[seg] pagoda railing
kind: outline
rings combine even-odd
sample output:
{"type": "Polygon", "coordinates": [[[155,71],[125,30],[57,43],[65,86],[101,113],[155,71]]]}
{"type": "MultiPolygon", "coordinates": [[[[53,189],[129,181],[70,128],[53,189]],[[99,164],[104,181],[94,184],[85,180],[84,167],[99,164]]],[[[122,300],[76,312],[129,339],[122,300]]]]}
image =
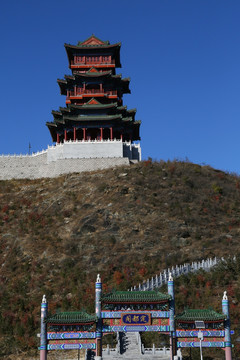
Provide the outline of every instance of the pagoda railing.
{"type": "Polygon", "coordinates": [[[112,65],[115,65],[115,61],[114,59],[112,60],[96,60],[92,59],[94,60],[88,60],[87,59],[79,61],[75,60],[76,61],[72,60],[71,63],[71,65],[110,65],[108,64],[112,65]]]}
{"type": "Polygon", "coordinates": [[[78,88],[80,89],[77,89],[76,93],[73,91],[68,91],[67,94],[67,98],[77,96],[86,94],[90,94],[113,95],[117,95],[117,90],[107,90],[101,89],[103,90],[97,89],[84,89],[78,88]]]}

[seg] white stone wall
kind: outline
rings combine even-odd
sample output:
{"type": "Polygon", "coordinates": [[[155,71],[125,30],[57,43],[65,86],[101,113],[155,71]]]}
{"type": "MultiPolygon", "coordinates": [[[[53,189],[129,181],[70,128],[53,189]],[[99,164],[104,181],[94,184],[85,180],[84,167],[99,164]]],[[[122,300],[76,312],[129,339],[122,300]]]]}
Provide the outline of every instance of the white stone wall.
{"type": "Polygon", "coordinates": [[[110,158],[108,157],[114,158],[118,158],[123,157],[123,142],[120,140],[108,140],[106,141],[67,141],[63,143],[48,148],[47,154],[47,158],[48,162],[55,161],[59,159],[80,158],[110,158]]]}
{"type": "Polygon", "coordinates": [[[0,156],[0,180],[19,179],[27,178],[32,179],[54,177],[64,174],[105,169],[123,165],[129,165],[131,160],[141,160],[141,149],[139,144],[124,143],[120,140],[108,141],[86,141],[72,142],[70,141],[50,147],[46,150],[32,155],[4,155],[0,156]]]}
{"type": "Polygon", "coordinates": [[[64,159],[53,162],[47,163],[47,154],[43,154],[38,156],[33,157],[29,156],[21,157],[16,157],[0,156],[0,180],[21,179],[27,178],[29,179],[46,178],[50,178],[59,176],[65,174],[77,172],[91,171],[105,169],[123,165],[129,165],[129,158],[123,158],[81,159],[64,159]]]}

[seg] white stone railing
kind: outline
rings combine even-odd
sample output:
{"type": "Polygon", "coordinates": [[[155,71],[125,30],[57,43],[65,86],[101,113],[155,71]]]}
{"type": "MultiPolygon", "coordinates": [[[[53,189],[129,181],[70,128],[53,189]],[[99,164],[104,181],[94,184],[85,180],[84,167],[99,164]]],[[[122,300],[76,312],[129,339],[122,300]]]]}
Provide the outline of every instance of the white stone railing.
{"type": "Polygon", "coordinates": [[[160,348],[155,348],[155,345],[153,344],[152,348],[144,348],[143,343],[142,346],[142,354],[147,355],[157,355],[161,357],[165,356],[166,355],[170,356],[170,348],[166,347],[160,348]]]}
{"type": "Polygon", "coordinates": [[[200,270],[209,271],[215,266],[222,260],[224,260],[223,258],[218,260],[215,256],[215,258],[209,258],[205,260],[188,263],[178,266],[177,264],[176,266],[171,268],[165,269],[158,275],[147,280],[137,286],[132,287],[130,290],[133,291],[146,291],[161,287],[162,285],[167,284],[170,273],[171,273],[173,278],[174,278],[178,277],[182,275],[186,275],[190,273],[193,273],[200,270]]]}
{"type": "Polygon", "coordinates": [[[41,150],[43,151],[38,151],[32,154],[32,156],[39,156],[39,155],[47,153],[47,150],[41,150]]]}
{"type": "Polygon", "coordinates": [[[177,350],[177,354],[178,355],[174,356],[174,360],[182,360],[183,359],[181,349],[179,349],[177,350]]]}
{"type": "MultiPolygon", "coordinates": [[[[101,140],[97,139],[89,140],[85,139],[79,140],[74,140],[68,139],[70,140],[64,140],[64,142],[62,143],[56,143],[56,145],[48,146],[48,148],[51,148],[57,146],[63,146],[65,144],[72,143],[70,144],[79,143],[93,143],[110,142],[123,142],[122,139],[118,139],[114,138],[115,139],[111,139],[107,138],[109,139],[103,139],[101,140]]],[[[131,143],[129,140],[129,142],[125,141],[124,143],[131,143]]]]}
{"type": "Polygon", "coordinates": [[[47,150],[41,150],[43,151],[38,151],[34,153],[30,154],[2,154],[0,155],[0,159],[13,158],[29,158],[41,155],[42,154],[48,153],[47,152],[47,150]]]}
{"type": "Polygon", "coordinates": [[[107,355],[111,356],[110,355],[120,354],[120,339],[119,332],[117,332],[117,343],[115,348],[110,348],[108,343],[107,346],[107,347],[102,349],[103,352],[105,356],[107,355]]]}
{"type": "Polygon", "coordinates": [[[136,332],[136,342],[138,346],[139,350],[140,355],[142,352],[142,344],[141,337],[139,332],[136,332]]]}
{"type": "Polygon", "coordinates": [[[114,354],[119,354],[119,350],[117,346],[114,348],[110,348],[108,344],[107,347],[102,349],[104,356],[108,355],[109,356],[116,355],[114,354]]]}

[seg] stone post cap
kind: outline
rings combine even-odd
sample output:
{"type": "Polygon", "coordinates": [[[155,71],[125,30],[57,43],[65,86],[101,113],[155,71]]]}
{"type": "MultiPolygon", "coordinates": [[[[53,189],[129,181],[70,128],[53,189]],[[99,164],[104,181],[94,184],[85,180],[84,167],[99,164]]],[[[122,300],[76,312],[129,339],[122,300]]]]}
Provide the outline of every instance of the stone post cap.
{"type": "Polygon", "coordinates": [[[228,300],[227,293],[227,291],[224,291],[223,298],[223,300],[228,300]]]}
{"type": "Polygon", "coordinates": [[[42,302],[43,303],[47,303],[46,295],[43,295],[42,302]]]}
{"type": "Polygon", "coordinates": [[[101,283],[100,273],[99,275],[98,273],[96,283],[101,283]]]}
{"type": "Polygon", "coordinates": [[[173,281],[172,273],[170,271],[169,276],[168,282],[169,281],[173,281]]]}

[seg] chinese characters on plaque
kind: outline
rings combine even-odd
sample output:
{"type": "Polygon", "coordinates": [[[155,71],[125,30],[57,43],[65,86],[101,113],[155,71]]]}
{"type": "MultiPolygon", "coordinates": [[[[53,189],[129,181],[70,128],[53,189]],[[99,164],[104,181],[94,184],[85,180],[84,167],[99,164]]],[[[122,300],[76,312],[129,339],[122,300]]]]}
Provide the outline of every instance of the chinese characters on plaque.
{"type": "Polygon", "coordinates": [[[151,325],[151,314],[149,313],[123,313],[125,314],[121,314],[121,319],[122,325],[151,325]]]}

